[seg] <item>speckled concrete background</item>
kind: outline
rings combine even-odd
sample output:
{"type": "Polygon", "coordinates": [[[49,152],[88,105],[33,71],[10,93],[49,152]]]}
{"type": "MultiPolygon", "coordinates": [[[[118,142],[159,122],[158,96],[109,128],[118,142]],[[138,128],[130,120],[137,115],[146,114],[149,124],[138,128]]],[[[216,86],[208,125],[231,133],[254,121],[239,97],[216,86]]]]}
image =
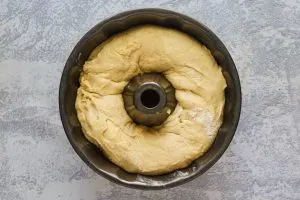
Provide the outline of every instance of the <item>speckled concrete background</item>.
{"type": "Polygon", "coordinates": [[[244,199],[266,200],[287,199],[300,199],[300,36],[300,0],[273,1],[269,0],[253,1],[242,0],[236,1],[215,0],[207,1],[171,1],[167,0],[109,1],[93,0],[89,1],[65,0],[29,0],[25,1],[1,0],[0,5],[0,166],[0,200],[36,199],[49,200],[77,200],[154,199],[173,200],[192,199],[199,200],[244,199]],[[208,25],[222,40],[226,44],[236,63],[240,75],[243,93],[243,109],[238,131],[231,145],[219,162],[205,174],[193,181],[173,189],[158,191],[145,191],[130,189],[112,183],[97,175],[85,165],[75,153],[67,140],[60,121],[58,106],[58,88],[64,64],[74,45],[86,31],[98,22],[121,11],[146,7],[157,7],[169,9],[186,14],[208,25]]]}

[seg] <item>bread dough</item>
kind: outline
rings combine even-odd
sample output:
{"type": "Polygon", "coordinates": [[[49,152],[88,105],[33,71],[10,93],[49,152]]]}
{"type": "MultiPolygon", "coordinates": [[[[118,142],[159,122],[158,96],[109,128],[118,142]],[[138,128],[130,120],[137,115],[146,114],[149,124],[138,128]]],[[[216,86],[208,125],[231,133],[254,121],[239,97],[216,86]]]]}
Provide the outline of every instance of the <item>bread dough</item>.
{"type": "Polygon", "coordinates": [[[150,25],[132,28],[112,37],[96,48],[85,63],[80,78],[80,87],[77,94],[76,105],[77,114],[86,138],[103,150],[104,154],[114,163],[129,172],[150,175],[156,175],[165,173],[188,166],[191,162],[206,152],[214,140],[222,121],[224,101],[224,91],[226,83],[220,68],[207,48],[191,37],[177,30],[150,25]],[[131,79],[138,73],[156,72],[163,73],[177,91],[175,93],[178,103],[174,111],[162,125],[150,128],[135,124],[126,112],[123,104],[122,93],[124,88],[131,79]]]}

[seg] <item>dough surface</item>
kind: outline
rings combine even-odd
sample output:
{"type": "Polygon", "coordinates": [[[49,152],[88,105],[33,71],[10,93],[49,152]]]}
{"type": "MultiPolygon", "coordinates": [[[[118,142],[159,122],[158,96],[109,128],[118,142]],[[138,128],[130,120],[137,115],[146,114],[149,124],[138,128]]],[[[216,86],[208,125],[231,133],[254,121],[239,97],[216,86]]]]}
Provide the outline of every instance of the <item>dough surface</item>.
{"type": "Polygon", "coordinates": [[[112,162],[129,172],[150,175],[158,175],[186,167],[194,160],[206,152],[214,140],[222,121],[223,109],[225,101],[224,92],[226,83],[220,68],[207,48],[191,37],[177,30],[150,25],[146,25],[129,29],[108,39],[94,50],[84,65],[80,80],[80,86],[77,93],[76,106],[77,114],[86,138],[99,147],[112,162]],[[138,73],[156,72],[163,73],[176,90],[175,94],[178,103],[174,111],[162,125],[150,128],[135,124],[124,109],[122,94],[124,88],[131,79],[138,73]]]}

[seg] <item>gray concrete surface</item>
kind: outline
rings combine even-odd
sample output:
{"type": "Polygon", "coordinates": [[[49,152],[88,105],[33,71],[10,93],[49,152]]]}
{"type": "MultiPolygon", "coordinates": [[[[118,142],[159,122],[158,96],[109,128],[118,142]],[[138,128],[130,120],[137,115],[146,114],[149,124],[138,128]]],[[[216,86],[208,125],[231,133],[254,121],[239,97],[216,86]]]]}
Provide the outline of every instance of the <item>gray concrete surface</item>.
{"type": "Polygon", "coordinates": [[[96,0],[86,1],[68,0],[64,1],[58,0],[0,0],[0,7],[0,170],[0,200],[36,199],[49,200],[78,200],[155,199],[172,200],[193,199],[197,200],[250,199],[259,200],[300,199],[300,34],[300,0],[268,0],[252,1],[248,0],[172,1],[168,0],[106,1],[96,0]],[[74,45],[86,31],[98,22],[121,11],[146,7],[157,7],[169,9],[186,14],[204,23],[218,35],[229,49],[237,66],[241,79],[243,94],[243,109],[238,130],[231,145],[222,158],[207,173],[193,181],[173,189],[158,191],[145,191],[130,189],[117,185],[97,175],[82,162],[72,149],[66,137],[60,121],[58,105],[58,88],[64,64],[74,45]]]}

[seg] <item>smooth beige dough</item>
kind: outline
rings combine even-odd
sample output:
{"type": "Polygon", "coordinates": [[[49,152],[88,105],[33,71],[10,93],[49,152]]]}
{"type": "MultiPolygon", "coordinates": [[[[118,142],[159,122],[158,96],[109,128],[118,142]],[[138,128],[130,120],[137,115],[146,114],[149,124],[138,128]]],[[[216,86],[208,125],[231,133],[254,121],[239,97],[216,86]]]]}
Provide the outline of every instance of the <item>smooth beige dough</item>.
{"type": "Polygon", "coordinates": [[[176,30],[149,25],[133,28],[112,37],[96,48],[84,65],[80,80],[80,87],[77,94],[76,105],[77,114],[86,138],[99,147],[112,162],[129,172],[150,175],[158,175],[186,167],[194,160],[205,153],[212,144],[221,124],[224,104],[224,91],[226,83],[220,68],[207,48],[188,35],[176,30]],[[162,72],[176,90],[176,96],[178,103],[174,111],[162,125],[150,128],[135,124],[126,112],[123,104],[122,93],[125,86],[135,75],[149,72],[162,72]]]}

